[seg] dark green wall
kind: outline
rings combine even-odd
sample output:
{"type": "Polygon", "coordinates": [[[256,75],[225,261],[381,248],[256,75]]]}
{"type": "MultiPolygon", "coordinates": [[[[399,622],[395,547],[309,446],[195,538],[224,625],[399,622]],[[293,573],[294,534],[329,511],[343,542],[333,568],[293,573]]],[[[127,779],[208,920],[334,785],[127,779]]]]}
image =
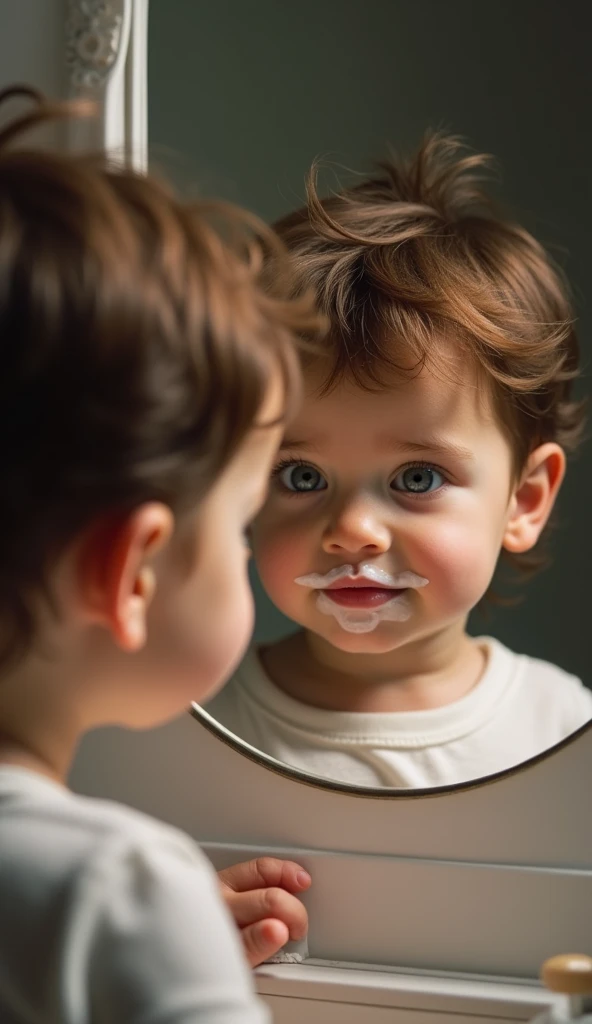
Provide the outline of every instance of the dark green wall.
{"type": "MultiPolygon", "coordinates": [[[[588,4],[553,0],[375,0],[209,0],[152,0],[150,8],[149,77],[149,131],[154,160],[183,182],[198,182],[203,191],[232,198],[271,220],[302,201],[304,173],[315,155],[322,154],[356,170],[363,170],[391,144],[405,149],[416,144],[426,126],[444,127],[465,136],[474,148],[494,153],[503,167],[501,193],[513,210],[553,251],[567,270],[575,289],[585,361],[590,359],[592,320],[588,295],[592,278],[590,156],[592,78],[588,4]]],[[[560,504],[560,529],[555,539],[553,567],[529,586],[527,600],[520,608],[496,612],[486,628],[515,648],[553,660],[592,682],[592,664],[588,628],[592,566],[592,451],[589,445],[570,471],[560,504]]],[[[258,591],[258,636],[268,638],[286,625],[258,591]]]]}

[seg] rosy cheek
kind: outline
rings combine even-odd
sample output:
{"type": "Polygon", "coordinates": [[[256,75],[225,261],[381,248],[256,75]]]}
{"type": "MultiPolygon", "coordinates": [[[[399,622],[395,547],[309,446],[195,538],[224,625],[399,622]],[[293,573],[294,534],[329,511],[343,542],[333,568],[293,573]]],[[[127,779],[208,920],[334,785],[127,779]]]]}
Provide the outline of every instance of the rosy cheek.
{"type": "Polygon", "coordinates": [[[274,526],[263,520],[256,522],[252,532],[252,549],[258,573],[265,588],[273,600],[294,588],[294,578],[310,570],[310,552],[303,532],[296,522],[274,526]]]}
{"type": "Polygon", "coordinates": [[[431,595],[439,602],[445,602],[450,610],[463,610],[477,603],[489,586],[497,558],[497,549],[480,529],[471,529],[465,521],[449,522],[440,524],[433,523],[431,529],[425,531],[415,544],[410,543],[411,568],[430,580],[431,586],[426,593],[426,599],[431,595]]]}
{"type": "MultiPolygon", "coordinates": [[[[204,661],[204,645],[210,656],[208,667],[208,686],[218,688],[221,684],[232,672],[244,654],[252,633],[254,622],[254,603],[247,577],[237,578],[235,574],[223,580],[216,592],[208,594],[210,614],[207,620],[206,633],[206,643],[199,646],[200,658],[204,661]]],[[[243,552],[237,552],[237,560],[244,557],[243,552]]]]}

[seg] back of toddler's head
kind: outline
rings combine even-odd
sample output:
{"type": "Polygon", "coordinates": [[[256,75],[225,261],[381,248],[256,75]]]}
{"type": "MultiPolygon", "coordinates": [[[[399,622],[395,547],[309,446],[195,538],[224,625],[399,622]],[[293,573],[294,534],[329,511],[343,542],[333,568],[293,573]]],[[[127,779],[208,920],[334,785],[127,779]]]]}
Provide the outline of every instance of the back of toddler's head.
{"type": "Polygon", "coordinates": [[[113,511],[125,513],[149,499],[163,501],[177,513],[200,502],[255,423],[272,375],[282,372],[288,404],[300,380],[293,339],[316,328],[316,313],[310,300],[288,301],[288,277],[280,273],[263,288],[260,271],[275,239],[253,219],[221,204],[183,204],[164,183],[99,159],[23,148],[19,139],[32,126],[72,112],[70,107],[48,103],[31,90],[4,90],[2,102],[24,92],[34,105],[0,130],[0,456],[2,476],[0,510],[0,664],[27,649],[34,632],[32,597],[50,590],[51,565],[68,544],[97,517],[113,511]]]}

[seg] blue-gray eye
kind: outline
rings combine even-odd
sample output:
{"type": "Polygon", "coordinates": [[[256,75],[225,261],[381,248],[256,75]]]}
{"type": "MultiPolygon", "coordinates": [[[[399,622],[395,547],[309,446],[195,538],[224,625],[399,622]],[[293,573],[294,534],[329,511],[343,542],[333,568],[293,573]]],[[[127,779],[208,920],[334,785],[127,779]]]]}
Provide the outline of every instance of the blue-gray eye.
{"type": "Polygon", "coordinates": [[[439,489],[445,482],[442,473],[432,467],[425,465],[410,466],[400,472],[394,479],[391,484],[394,489],[405,493],[422,494],[428,493],[439,489]]]}
{"type": "Polygon", "coordinates": [[[321,473],[312,466],[304,463],[292,463],[281,469],[278,475],[283,485],[289,490],[294,492],[303,493],[322,490],[326,488],[326,482],[321,473]]]}

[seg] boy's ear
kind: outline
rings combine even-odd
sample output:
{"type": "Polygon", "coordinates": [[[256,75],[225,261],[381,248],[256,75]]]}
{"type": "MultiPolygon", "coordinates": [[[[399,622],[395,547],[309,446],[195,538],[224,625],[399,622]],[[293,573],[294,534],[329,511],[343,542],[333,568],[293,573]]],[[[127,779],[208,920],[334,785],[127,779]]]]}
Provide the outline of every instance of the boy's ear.
{"type": "Polygon", "coordinates": [[[503,538],[502,545],[505,550],[512,553],[525,553],[535,546],[550,515],[565,474],[566,461],[563,449],[555,443],[547,443],[540,446],[531,453],[511,498],[509,516],[503,538]]]}
{"type": "Polygon", "coordinates": [[[174,518],[170,509],[162,503],[153,502],[144,504],[126,516],[102,525],[87,537],[81,569],[81,591],[85,618],[109,629],[122,650],[133,652],[142,648],[146,640],[146,624],[147,612],[155,590],[156,578],[151,562],[155,554],[165,546],[173,533],[174,518]]]}

